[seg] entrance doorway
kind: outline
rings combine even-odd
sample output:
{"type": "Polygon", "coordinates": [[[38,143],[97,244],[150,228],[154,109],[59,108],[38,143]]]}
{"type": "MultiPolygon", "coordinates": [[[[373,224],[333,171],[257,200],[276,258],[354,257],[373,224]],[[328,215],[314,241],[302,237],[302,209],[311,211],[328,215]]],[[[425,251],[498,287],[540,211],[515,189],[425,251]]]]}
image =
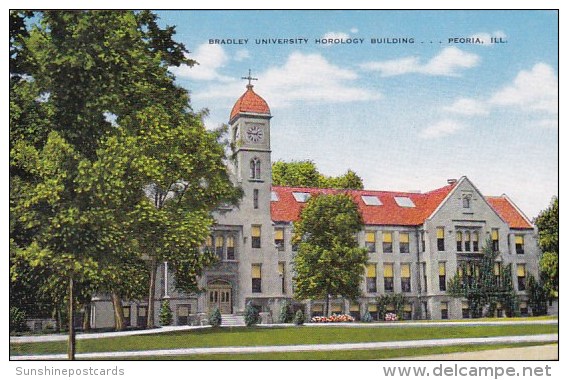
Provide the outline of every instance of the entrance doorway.
{"type": "Polygon", "coordinates": [[[217,280],[208,284],[207,296],[208,304],[208,309],[210,313],[217,306],[222,314],[232,314],[232,288],[230,284],[221,280],[217,280]]]}

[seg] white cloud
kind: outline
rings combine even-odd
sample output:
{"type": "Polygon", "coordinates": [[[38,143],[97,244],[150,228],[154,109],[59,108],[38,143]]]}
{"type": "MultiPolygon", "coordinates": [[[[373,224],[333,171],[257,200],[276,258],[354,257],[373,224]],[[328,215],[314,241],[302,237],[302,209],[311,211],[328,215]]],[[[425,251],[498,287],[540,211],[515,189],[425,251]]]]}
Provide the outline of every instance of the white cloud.
{"type": "Polygon", "coordinates": [[[557,129],[558,127],[558,119],[542,119],[535,123],[535,126],[542,128],[548,128],[557,129]]]}
{"type": "Polygon", "coordinates": [[[357,29],[359,28],[353,27],[350,29],[350,33],[354,33],[352,34],[358,33],[359,30],[357,29]]]}
{"type": "MultiPolygon", "coordinates": [[[[323,103],[344,103],[348,102],[372,100],[380,98],[379,93],[358,87],[353,83],[359,78],[355,71],[337,66],[327,60],[321,54],[306,54],[299,52],[292,52],[282,66],[271,67],[255,76],[262,78],[262,84],[257,86],[261,89],[262,96],[269,101],[271,107],[285,107],[300,102],[323,103]]],[[[194,93],[194,97],[205,99],[224,98],[236,99],[243,91],[243,84],[239,82],[211,86],[203,92],[194,93]]]]}
{"type": "Polygon", "coordinates": [[[444,110],[453,113],[466,116],[487,115],[489,114],[489,108],[487,104],[483,101],[478,100],[469,98],[458,98],[454,103],[449,106],[444,107],[444,110]]]}
{"type": "Polygon", "coordinates": [[[350,38],[349,34],[342,32],[328,32],[322,36],[322,39],[346,39],[350,38]]]}
{"type": "Polygon", "coordinates": [[[460,69],[465,69],[477,66],[480,60],[479,56],[475,54],[466,52],[454,47],[446,47],[439,54],[423,64],[418,57],[406,57],[400,59],[376,62],[368,62],[360,65],[363,68],[372,71],[379,71],[383,77],[413,73],[417,73],[436,76],[457,76],[460,69]]]}
{"type": "Polygon", "coordinates": [[[184,66],[170,68],[173,74],[179,77],[197,80],[204,80],[208,81],[213,80],[229,81],[229,78],[220,74],[218,70],[226,65],[229,60],[228,56],[220,45],[208,44],[203,44],[198,46],[194,55],[190,57],[199,63],[192,67],[184,65],[184,66]]]}
{"type": "Polygon", "coordinates": [[[558,108],[558,80],[552,67],[543,63],[538,63],[532,67],[529,71],[521,70],[514,80],[512,84],[505,87],[495,93],[490,99],[491,103],[498,106],[502,106],[519,107],[526,110],[541,111],[548,113],[555,114],[558,108]]]}
{"type": "Polygon", "coordinates": [[[250,58],[250,54],[248,50],[244,49],[243,49],[236,51],[234,58],[235,61],[239,61],[239,62],[244,60],[250,58]]]}
{"type": "Polygon", "coordinates": [[[420,132],[420,137],[427,139],[431,139],[453,134],[460,130],[464,128],[464,125],[456,121],[448,119],[445,119],[429,126],[420,132]]]}
{"type": "Polygon", "coordinates": [[[470,36],[472,38],[479,38],[483,43],[484,44],[480,46],[492,46],[496,45],[491,43],[491,39],[492,37],[505,39],[507,37],[505,33],[502,31],[496,31],[492,33],[482,32],[476,33],[470,36]]]}

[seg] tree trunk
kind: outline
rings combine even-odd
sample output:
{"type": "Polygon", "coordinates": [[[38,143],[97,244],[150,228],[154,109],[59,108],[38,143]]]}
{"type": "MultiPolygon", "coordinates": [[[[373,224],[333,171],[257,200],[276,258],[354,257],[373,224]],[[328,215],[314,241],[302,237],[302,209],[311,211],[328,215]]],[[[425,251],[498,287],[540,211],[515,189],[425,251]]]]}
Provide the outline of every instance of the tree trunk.
{"type": "Polygon", "coordinates": [[[82,326],[84,332],[87,332],[91,330],[91,306],[90,302],[88,302],[84,304],[84,314],[82,326]]]}
{"type": "Polygon", "coordinates": [[[71,276],[69,279],[69,297],[68,314],[69,312],[68,321],[68,345],[67,352],[68,360],[75,360],[75,330],[73,316],[74,318],[74,288],[73,279],[71,276]]]}
{"type": "Polygon", "coordinates": [[[330,309],[330,297],[329,292],[326,296],[326,314],[329,318],[331,316],[330,309]]]}
{"type": "Polygon", "coordinates": [[[147,328],[151,328],[155,327],[154,316],[154,306],[155,292],[157,269],[157,262],[156,258],[152,258],[151,261],[150,273],[149,296],[148,300],[147,321],[147,328]]]}
{"type": "Polygon", "coordinates": [[[126,326],[123,313],[121,297],[116,293],[112,292],[111,296],[113,305],[115,324],[115,329],[116,331],[120,331],[125,330],[126,326]]]}

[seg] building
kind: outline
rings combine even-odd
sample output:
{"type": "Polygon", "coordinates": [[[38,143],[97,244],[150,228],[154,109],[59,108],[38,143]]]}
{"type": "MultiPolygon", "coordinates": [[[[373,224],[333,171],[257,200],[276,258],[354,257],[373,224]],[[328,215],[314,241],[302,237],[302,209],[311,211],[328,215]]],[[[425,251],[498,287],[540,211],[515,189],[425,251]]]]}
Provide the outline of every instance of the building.
{"type": "MultiPolygon", "coordinates": [[[[467,305],[447,294],[446,285],[462,265],[480,257],[482,244],[489,239],[500,253],[501,265],[495,266],[496,273],[505,265],[512,263],[514,284],[520,295],[522,314],[528,314],[525,287],[526,273],[538,274],[537,229],[506,195],[491,197],[482,195],[469,178],[463,177],[458,180],[450,180],[442,187],[425,193],[360,190],[346,190],[358,204],[366,226],[359,234],[359,243],[369,249],[369,262],[362,285],[363,296],[355,302],[341,299],[333,300],[331,307],[334,313],[349,313],[357,317],[367,310],[376,318],[376,296],[387,293],[404,293],[409,302],[404,309],[405,319],[453,319],[468,317],[467,305]]],[[[205,293],[191,295],[176,293],[166,262],[159,269],[156,294],[156,322],[161,300],[169,299],[174,315],[174,324],[200,324],[212,308],[219,307],[222,314],[242,314],[248,301],[262,309],[264,322],[277,319],[282,301],[291,300],[295,308],[302,308],[309,316],[323,313],[323,300],[301,301],[292,299],[292,260],[295,248],[291,241],[293,222],[298,218],[303,205],[314,193],[334,193],[342,190],[272,186],[270,138],[271,113],[267,102],[255,93],[250,81],[245,92],[235,103],[229,118],[231,138],[235,148],[236,163],[233,168],[234,180],[245,192],[239,207],[220,208],[215,214],[216,223],[206,245],[217,253],[221,262],[205,272],[199,282],[205,293]]],[[[113,327],[112,302],[102,297],[93,299],[92,327],[113,327]]],[[[146,322],[147,302],[124,302],[124,314],[130,326],[143,326],[146,322]]]]}

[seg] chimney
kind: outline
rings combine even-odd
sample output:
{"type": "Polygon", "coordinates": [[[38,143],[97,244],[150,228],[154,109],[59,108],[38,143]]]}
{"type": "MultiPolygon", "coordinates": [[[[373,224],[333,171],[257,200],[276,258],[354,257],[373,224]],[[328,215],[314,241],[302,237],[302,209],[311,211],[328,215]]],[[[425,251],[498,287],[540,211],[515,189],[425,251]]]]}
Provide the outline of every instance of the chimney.
{"type": "Polygon", "coordinates": [[[456,183],[457,181],[457,179],[447,179],[447,183],[451,185],[456,183]]]}

